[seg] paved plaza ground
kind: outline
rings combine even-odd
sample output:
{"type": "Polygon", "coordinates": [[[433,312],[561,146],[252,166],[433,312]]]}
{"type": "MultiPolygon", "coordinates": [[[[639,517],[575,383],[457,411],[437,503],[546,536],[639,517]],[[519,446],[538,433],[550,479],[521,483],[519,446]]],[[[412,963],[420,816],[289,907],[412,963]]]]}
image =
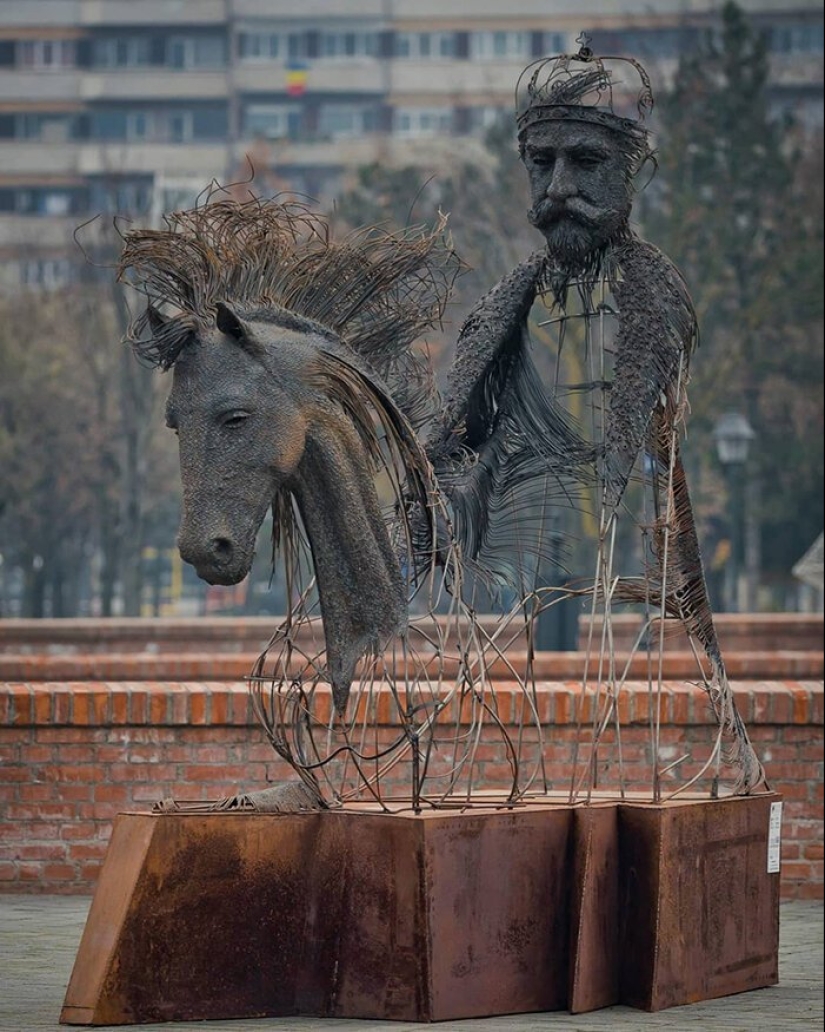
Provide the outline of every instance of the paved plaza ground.
{"type": "MultiPolygon", "coordinates": [[[[780,982],[778,986],[652,1014],[619,1006],[577,1017],[563,1012],[444,1022],[432,1027],[438,1032],[599,1032],[603,1030],[668,1030],[672,1032],[819,1032],[823,1027],[823,904],[819,902],[789,902],[781,905],[780,930],[780,982]]],[[[60,1032],[59,1014],[90,902],[86,897],[0,895],[0,1032],[60,1032]]],[[[290,1018],[151,1024],[130,1027],[147,1032],[383,1032],[409,1032],[426,1027],[406,1022],[290,1018]]]]}

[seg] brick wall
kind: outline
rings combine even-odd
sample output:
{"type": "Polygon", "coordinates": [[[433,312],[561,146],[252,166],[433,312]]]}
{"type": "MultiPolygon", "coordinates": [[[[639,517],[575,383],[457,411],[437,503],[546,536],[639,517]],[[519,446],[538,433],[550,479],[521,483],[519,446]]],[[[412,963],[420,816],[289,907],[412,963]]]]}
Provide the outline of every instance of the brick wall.
{"type": "MultiPolygon", "coordinates": [[[[59,654],[118,653],[141,652],[156,655],[166,653],[257,653],[266,648],[279,617],[241,617],[62,619],[0,619],[0,654],[46,656],[59,654]]],[[[725,657],[734,652],[813,651],[823,654],[823,614],[777,613],[753,614],[723,613],[714,615],[714,623],[725,657]]],[[[631,646],[641,628],[641,616],[620,613],[611,615],[611,632],[615,649],[622,651],[631,646]]],[[[670,619],[665,621],[664,644],[667,650],[688,650],[688,644],[678,621],[670,619]]],[[[585,650],[590,630],[589,619],[580,619],[579,647],[585,650]]],[[[320,635],[320,625],[299,628],[297,641],[320,635]]],[[[495,629],[498,617],[482,614],[478,618],[482,627],[491,632],[495,629]]],[[[594,641],[600,638],[601,618],[596,614],[593,625],[594,641]]],[[[658,640],[658,624],[655,620],[649,637],[658,640]]]]}
{"type": "MultiPolygon", "coordinates": [[[[0,891],[91,893],[102,861],[114,815],[126,809],[146,810],[160,798],[211,800],[283,780],[289,771],[272,750],[255,718],[244,682],[144,681],[9,682],[0,687],[0,891]]],[[[734,684],[740,708],[755,747],[765,763],[771,786],[785,797],[782,888],[784,898],[823,898],[823,681],[744,681],[734,684]]],[[[666,683],[660,702],[662,760],[688,758],[679,768],[681,779],[697,771],[709,751],[713,730],[704,693],[686,681],[666,683]]],[[[546,680],[538,688],[538,709],[546,731],[545,754],[553,787],[567,788],[577,728],[578,683],[546,680]]],[[[634,681],[623,688],[619,710],[623,764],[631,789],[642,785],[650,772],[648,684],[634,681]]],[[[491,739],[479,749],[479,781],[483,787],[502,787],[509,771],[500,745],[491,739]]],[[[514,722],[520,697],[514,686],[502,681],[495,687],[503,722],[514,722]]],[[[615,744],[608,734],[603,749],[605,787],[615,778],[615,744]]],[[[397,734],[388,706],[380,706],[379,740],[389,740],[397,734]]],[[[398,765],[399,787],[403,788],[404,768],[398,765]]]]}

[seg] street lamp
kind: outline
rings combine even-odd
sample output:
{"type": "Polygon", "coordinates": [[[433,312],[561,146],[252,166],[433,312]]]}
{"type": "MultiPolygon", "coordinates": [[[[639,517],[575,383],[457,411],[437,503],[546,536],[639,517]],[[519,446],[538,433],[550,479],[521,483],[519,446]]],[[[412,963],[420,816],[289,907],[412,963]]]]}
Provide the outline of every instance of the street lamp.
{"type": "Polygon", "coordinates": [[[756,435],[745,416],[740,413],[730,412],[722,415],[716,423],[713,433],[719,459],[725,471],[729,489],[729,505],[731,533],[731,552],[725,584],[726,607],[728,611],[738,611],[740,569],[743,561],[743,548],[745,519],[744,474],[750,446],[756,435]]]}

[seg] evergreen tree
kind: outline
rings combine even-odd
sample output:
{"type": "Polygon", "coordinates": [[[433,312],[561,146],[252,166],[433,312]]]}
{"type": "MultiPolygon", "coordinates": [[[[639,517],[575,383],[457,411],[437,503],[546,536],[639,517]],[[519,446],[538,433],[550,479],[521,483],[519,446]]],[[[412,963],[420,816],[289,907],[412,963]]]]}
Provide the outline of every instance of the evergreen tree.
{"type": "Polygon", "coordinates": [[[713,420],[727,408],[745,413],[756,432],[752,471],[761,488],[761,499],[751,498],[751,516],[761,528],[762,567],[778,580],[790,581],[789,569],[823,528],[822,151],[787,118],[772,117],[769,102],[769,68],[766,41],[732,1],[723,7],[719,30],[708,33],[697,51],[682,58],[671,88],[659,94],[659,175],[642,208],[647,236],[662,247],[683,270],[698,310],[703,347],[695,359],[692,388],[691,450],[697,463],[711,468],[713,420]]]}

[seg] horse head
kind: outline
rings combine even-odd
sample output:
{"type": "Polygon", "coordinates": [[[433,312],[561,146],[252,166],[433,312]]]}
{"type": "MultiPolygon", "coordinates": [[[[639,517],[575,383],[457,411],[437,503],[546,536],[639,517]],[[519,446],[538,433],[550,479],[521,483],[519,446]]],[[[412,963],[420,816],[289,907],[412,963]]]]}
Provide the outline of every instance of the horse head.
{"type": "Polygon", "coordinates": [[[296,512],[309,541],[326,639],[327,662],[337,707],[343,710],[356,663],[368,649],[378,649],[405,625],[408,592],[376,486],[376,471],[386,469],[393,483],[404,482],[397,501],[415,499],[425,508],[432,493],[430,468],[414,428],[426,409],[428,372],[409,344],[440,316],[457,264],[437,234],[358,234],[337,245],[306,211],[258,201],[241,204],[223,202],[176,215],[169,231],[136,231],[127,235],[120,270],[149,297],[149,304],[132,328],[131,339],[138,353],[173,374],[166,416],[179,441],[183,502],[178,541],[181,554],[209,584],[235,584],[251,569],[258,530],[272,506],[277,542],[296,540],[296,512]]]}

